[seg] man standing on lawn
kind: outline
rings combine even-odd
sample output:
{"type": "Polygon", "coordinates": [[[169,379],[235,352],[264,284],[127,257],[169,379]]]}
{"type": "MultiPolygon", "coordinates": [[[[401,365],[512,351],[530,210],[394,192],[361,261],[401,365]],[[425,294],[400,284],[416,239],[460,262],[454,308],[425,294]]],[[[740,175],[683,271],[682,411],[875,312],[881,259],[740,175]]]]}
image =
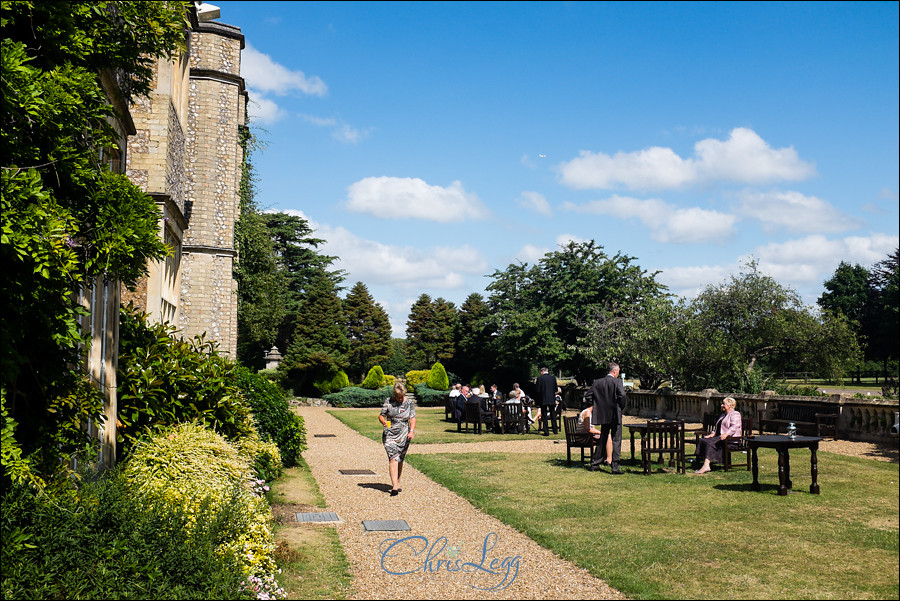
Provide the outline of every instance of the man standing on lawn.
{"type": "Polygon", "coordinates": [[[606,463],[604,459],[607,437],[612,435],[612,461],[610,465],[612,474],[622,474],[619,465],[622,435],[622,414],[625,407],[626,399],[623,383],[619,378],[620,366],[614,362],[609,362],[609,370],[607,375],[594,381],[590,389],[589,394],[593,402],[593,410],[591,418],[592,425],[599,426],[600,434],[599,442],[593,451],[590,470],[599,471],[601,465],[606,463]]]}
{"type": "Polygon", "coordinates": [[[558,423],[555,408],[555,398],[557,387],[557,382],[555,377],[550,374],[547,367],[542,367],[540,371],[541,373],[536,382],[537,393],[536,400],[540,406],[541,416],[543,423],[542,427],[544,436],[549,436],[548,425],[552,419],[552,429],[554,434],[558,434],[558,423]]]}

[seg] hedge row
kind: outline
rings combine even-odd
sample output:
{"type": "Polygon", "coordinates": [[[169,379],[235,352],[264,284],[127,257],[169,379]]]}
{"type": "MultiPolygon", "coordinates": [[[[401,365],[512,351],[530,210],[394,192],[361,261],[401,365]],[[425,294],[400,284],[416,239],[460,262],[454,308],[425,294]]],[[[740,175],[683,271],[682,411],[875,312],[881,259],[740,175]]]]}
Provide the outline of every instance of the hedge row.
{"type": "Polygon", "coordinates": [[[385,386],[378,389],[373,390],[357,387],[351,387],[345,388],[339,392],[325,395],[324,394],[323,399],[335,407],[382,407],[386,398],[392,395],[392,387],[385,386]]]}

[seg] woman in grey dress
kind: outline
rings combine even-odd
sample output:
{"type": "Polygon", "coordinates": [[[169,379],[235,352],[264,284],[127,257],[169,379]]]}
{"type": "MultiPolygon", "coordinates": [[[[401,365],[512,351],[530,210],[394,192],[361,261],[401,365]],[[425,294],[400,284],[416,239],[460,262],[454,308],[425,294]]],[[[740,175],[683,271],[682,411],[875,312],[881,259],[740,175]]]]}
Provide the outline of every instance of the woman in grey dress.
{"type": "Polygon", "coordinates": [[[393,389],[393,395],[385,400],[379,419],[384,428],[383,435],[383,443],[388,456],[389,468],[392,486],[390,493],[392,497],[400,493],[399,482],[403,467],[403,463],[410,441],[414,438],[416,421],[414,400],[406,398],[406,387],[401,383],[396,383],[393,389]]]}

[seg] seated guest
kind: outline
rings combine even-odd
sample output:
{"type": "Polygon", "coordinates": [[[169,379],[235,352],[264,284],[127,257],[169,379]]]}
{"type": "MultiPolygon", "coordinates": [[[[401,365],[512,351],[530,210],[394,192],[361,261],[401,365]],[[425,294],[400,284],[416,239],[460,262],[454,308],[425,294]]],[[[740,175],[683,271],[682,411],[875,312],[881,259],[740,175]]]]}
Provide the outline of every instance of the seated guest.
{"type": "Polygon", "coordinates": [[[459,395],[456,396],[454,400],[456,412],[455,416],[457,423],[461,423],[463,421],[465,414],[465,403],[469,401],[470,394],[470,390],[468,386],[462,386],[459,395]]]}
{"type": "Polygon", "coordinates": [[[525,395],[525,394],[518,383],[514,383],[513,386],[513,390],[510,392],[516,394],[516,398],[520,400],[520,402],[525,395]]]}
{"type": "Polygon", "coordinates": [[[721,407],[724,412],[717,421],[714,432],[699,439],[697,447],[697,458],[704,461],[702,467],[694,473],[703,474],[711,471],[710,463],[722,463],[722,452],[724,444],[723,440],[727,437],[740,438],[742,434],[742,421],[740,413],[735,410],[736,400],[729,397],[723,400],[721,407]]]}
{"type": "Polygon", "coordinates": [[[502,394],[500,393],[496,384],[492,384],[490,388],[490,398],[494,407],[496,408],[503,402],[502,394]]]}
{"type": "Polygon", "coordinates": [[[460,383],[456,383],[452,388],[450,391],[448,397],[453,398],[457,397],[460,393],[461,388],[461,384],[460,383]]]}
{"type": "MultiPolygon", "coordinates": [[[[593,438],[596,443],[600,439],[601,431],[591,424],[591,418],[593,405],[590,405],[579,414],[576,424],[575,436],[577,442],[584,444],[588,442],[589,438],[593,438]]],[[[612,460],[612,437],[607,435],[606,446],[606,464],[611,466],[612,460]]]]}

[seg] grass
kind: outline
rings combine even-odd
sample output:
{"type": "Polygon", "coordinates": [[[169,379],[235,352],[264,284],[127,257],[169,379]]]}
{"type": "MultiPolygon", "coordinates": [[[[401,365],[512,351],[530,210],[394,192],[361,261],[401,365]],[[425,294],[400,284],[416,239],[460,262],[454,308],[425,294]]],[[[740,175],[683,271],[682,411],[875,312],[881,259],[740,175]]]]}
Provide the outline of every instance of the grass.
{"type": "MultiPolygon", "coordinates": [[[[444,421],[444,407],[425,407],[416,409],[416,431],[415,444],[452,443],[467,443],[514,439],[518,440],[545,439],[542,435],[533,433],[529,434],[492,434],[485,431],[481,434],[463,433],[457,432],[457,427],[455,423],[444,421]]],[[[377,417],[380,413],[380,408],[362,408],[360,409],[350,409],[328,410],[330,414],[361,434],[377,442],[381,442],[383,429],[377,417]]],[[[549,439],[565,439],[560,422],[559,433],[555,435],[551,433],[549,439]]]]}
{"type": "Polygon", "coordinates": [[[809,454],[795,450],[792,474],[795,493],[778,498],[777,454],[767,449],[760,450],[762,492],[750,492],[751,473],[740,470],[701,477],[658,472],[644,477],[638,465],[625,464],[626,475],[617,477],[576,467],[566,468],[564,460],[543,454],[503,454],[470,452],[457,454],[409,455],[407,461],[436,481],[470,500],[473,504],[592,573],[632,598],[762,598],[831,599],[898,598],[898,465],[819,452],[819,479],[822,495],[809,495],[809,454]]]}
{"type": "Polygon", "coordinates": [[[281,478],[274,482],[268,496],[273,508],[273,513],[282,518],[275,529],[276,559],[282,571],[278,579],[290,599],[345,599],[350,595],[352,578],[350,568],[335,528],[325,524],[300,524],[284,517],[300,511],[312,511],[316,508],[325,508],[325,501],[307,464],[301,459],[300,466],[285,470],[281,478]]]}

